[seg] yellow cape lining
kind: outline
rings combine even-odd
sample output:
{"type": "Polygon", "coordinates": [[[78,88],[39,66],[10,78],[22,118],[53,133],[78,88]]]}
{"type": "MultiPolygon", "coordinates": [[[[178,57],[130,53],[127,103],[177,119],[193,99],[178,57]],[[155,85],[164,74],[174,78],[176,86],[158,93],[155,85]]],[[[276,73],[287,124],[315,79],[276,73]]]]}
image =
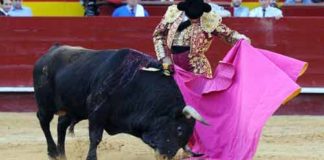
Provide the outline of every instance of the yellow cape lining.
{"type": "MultiPolygon", "coordinates": [[[[301,90],[301,88],[299,88],[297,89],[291,93],[288,97],[286,97],[282,104],[283,105],[287,103],[298,95],[300,94],[301,90]]],[[[298,76],[298,78],[304,74],[308,67],[308,63],[305,63],[301,71],[298,76]]]]}

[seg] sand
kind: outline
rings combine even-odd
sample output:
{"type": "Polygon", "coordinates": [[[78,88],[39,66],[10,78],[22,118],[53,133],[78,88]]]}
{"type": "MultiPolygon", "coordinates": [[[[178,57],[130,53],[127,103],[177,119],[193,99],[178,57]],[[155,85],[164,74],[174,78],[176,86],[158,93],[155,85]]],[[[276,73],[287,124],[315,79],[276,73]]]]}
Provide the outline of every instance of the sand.
{"type": "MultiPolygon", "coordinates": [[[[274,116],[267,124],[263,131],[262,138],[254,160],[324,160],[324,116],[274,116]]],[[[48,160],[45,139],[39,125],[35,113],[8,113],[0,112],[0,160],[48,160]]],[[[99,147],[98,156],[98,160],[154,160],[154,152],[146,145],[136,138],[125,134],[120,134],[115,136],[111,136],[104,134],[103,140],[99,147]]],[[[67,135],[66,150],[68,160],[84,160],[86,156],[88,148],[88,140],[87,121],[83,121],[75,127],[75,137],[67,135]]],[[[51,122],[52,134],[56,139],[56,125],[57,117],[51,122]]],[[[181,154],[178,154],[177,158],[180,159],[181,154]]]]}

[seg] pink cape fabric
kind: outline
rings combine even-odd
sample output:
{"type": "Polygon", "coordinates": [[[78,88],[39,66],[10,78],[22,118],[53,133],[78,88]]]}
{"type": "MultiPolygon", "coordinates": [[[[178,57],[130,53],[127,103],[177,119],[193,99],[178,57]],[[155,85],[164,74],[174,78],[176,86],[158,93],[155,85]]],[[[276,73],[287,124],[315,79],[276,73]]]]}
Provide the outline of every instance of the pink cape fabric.
{"type": "Polygon", "coordinates": [[[213,79],[208,79],[204,77],[195,75],[176,66],[174,77],[182,93],[186,103],[194,107],[205,119],[209,123],[209,127],[200,123],[196,123],[194,132],[189,144],[194,152],[199,153],[203,153],[204,157],[198,159],[211,160],[248,160],[252,159],[256,151],[262,129],[266,122],[271,116],[276,111],[286,98],[299,91],[300,87],[295,82],[298,77],[307,65],[307,63],[269,51],[255,48],[244,41],[239,41],[227,54],[223,61],[217,66],[213,79]]]}

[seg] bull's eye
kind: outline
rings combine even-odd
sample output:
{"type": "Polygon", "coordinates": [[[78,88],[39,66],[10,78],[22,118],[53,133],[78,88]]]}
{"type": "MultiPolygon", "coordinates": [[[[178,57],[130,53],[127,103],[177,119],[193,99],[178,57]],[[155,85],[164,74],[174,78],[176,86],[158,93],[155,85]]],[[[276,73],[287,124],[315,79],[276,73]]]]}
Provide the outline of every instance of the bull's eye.
{"type": "Polygon", "coordinates": [[[150,144],[152,148],[156,148],[156,143],[155,145],[154,141],[151,140],[149,143],[150,144]]]}
{"type": "Polygon", "coordinates": [[[178,136],[182,136],[183,134],[182,127],[180,126],[177,127],[177,132],[178,136]]]}

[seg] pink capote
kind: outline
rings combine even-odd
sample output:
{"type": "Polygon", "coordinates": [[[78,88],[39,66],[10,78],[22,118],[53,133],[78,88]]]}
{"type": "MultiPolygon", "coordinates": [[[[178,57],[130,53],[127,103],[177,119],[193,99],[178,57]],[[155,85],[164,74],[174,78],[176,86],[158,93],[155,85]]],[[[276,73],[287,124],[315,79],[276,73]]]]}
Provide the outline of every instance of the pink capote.
{"type": "Polygon", "coordinates": [[[194,132],[189,144],[193,151],[197,153],[204,153],[204,157],[198,159],[211,160],[248,160],[252,159],[256,151],[262,129],[268,119],[279,107],[287,98],[291,98],[299,93],[300,86],[295,83],[296,79],[306,69],[307,63],[269,51],[255,48],[244,41],[239,41],[227,54],[225,58],[218,65],[212,79],[208,79],[202,76],[198,76],[186,71],[175,65],[175,72],[174,77],[182,93],[186,103],[194,107],[205,119],[209,123],[209,127],[200,123],[196,123],[194,132]]]}

